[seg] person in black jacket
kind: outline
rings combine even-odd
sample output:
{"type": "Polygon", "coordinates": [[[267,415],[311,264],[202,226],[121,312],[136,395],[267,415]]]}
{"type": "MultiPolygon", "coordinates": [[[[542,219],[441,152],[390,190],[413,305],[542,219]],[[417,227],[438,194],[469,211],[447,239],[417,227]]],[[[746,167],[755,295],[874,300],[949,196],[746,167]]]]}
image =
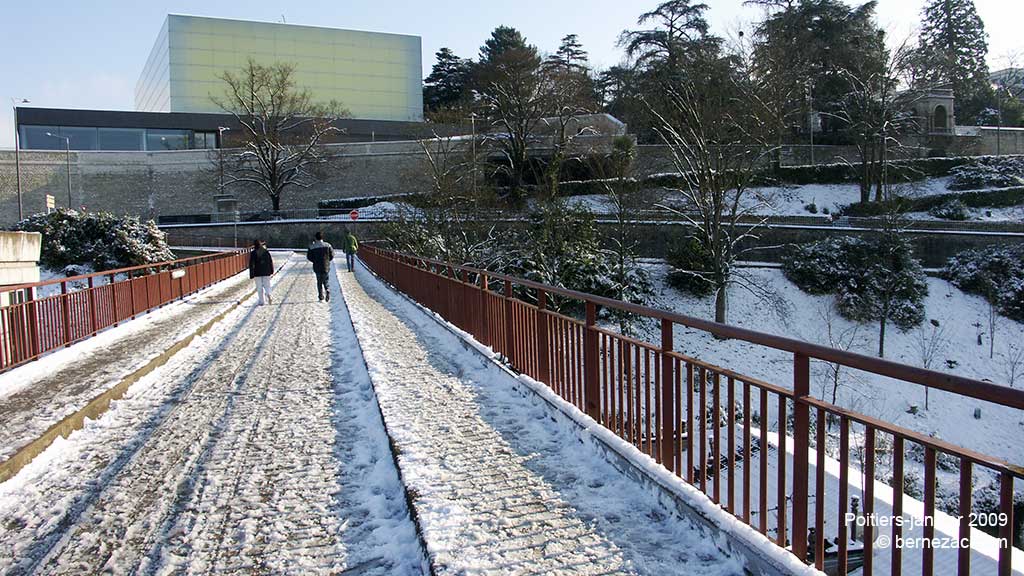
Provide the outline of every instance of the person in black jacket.
{"type": "Polygon", "coordinates": [[[310,246],[307,251],[307,259],[312,262],[314,271],[316,276],[318,297],[320,301],[330,300],[329,282],[328,284],[330,264],[334,257],[333,247],[328,243],[323,241],[323,237],[321,232],[315,233],[315,240],[310,246]]]}
{"type": "Polygon", "coordinates": [[[256,290],[258,297],[258,305],[264,305],[264,295],[267,304],[272,304],[272,300],[270,292],[270,278],[274,272],[274,266],[272,258],[263,241],[256,239],[253,243],[253,249],[250,254],[249,265],[249,277],[255,280],[256,290]]]}

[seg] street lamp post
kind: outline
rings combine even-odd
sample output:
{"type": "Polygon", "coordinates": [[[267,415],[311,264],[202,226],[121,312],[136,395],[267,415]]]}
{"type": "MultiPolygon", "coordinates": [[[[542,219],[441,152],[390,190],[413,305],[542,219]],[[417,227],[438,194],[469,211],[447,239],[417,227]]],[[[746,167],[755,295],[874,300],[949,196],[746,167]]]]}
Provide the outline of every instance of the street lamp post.
{"type": "Polygon", "coordinates": [[[813,167],[815,163],[814,156],[814,114],[813,110],[814,106],[813,99],[813,79],[808,78],[806,86],[808,99],[808,117],[810,144],[809,152],[810,158],[810,163],[813,167]]]}
{"type": "Polygon", "coordinates": [[[18,206],[19,221],[24,219],[21,179],[20,172],[20,147],[19,138],[18,115],[18,103],[29,103],[28,99],[11,98],[14,115],[14,141],[16,165],[16,187],[18,206]]]}
{"type": "Polygon", "coordinates": [[[218,140],[217,144],[218,146],[219,168],[219,193],[223,195],[224,189],[224,176],[223,153],[223,133],[231,128],[222,126],[218,128],[218,140]]]}
{"type": "Polygon", "coordinates": [[[477,175],[476,170],[477,166],[476,149],[475,122],[476,116],[472,111],[470,115],[471,125],[471,143],[472,165],[472,180],[474,197],[476,196],[477,182],[477,175]]]}
{"type": "Polygon", "coordinates": [[[70,136],[63,136],[47,132],[46,135],[64,140],[66,145],[66,160],[67,180],[68,202],[69,211],[73,206],[72,198],[71,177],[70,150],[70,136]]]}

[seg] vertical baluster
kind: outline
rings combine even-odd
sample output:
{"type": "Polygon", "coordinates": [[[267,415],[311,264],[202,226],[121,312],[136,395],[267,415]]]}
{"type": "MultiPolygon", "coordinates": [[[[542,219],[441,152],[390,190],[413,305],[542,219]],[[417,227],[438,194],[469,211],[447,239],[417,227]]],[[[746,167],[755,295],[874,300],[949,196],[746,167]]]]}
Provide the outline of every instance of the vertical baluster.
{"type": "MultiPolygon", "coordinates": [[[[904,461],[904,437],[894,434],[893,453],[893,475],[892,479],[893,489],[893,501],[892,510],[893,518],[898,519],[902,518],[903,511],[904,461]]],[[[902,548],[893,544],[890,548],[891,554],[891,567],[890,571],[893,576],[900,576],[902,567],[902,548]]],[[[898,522],[894,522],[892,529],[892,541],[896,543],[902,536],[902,525],[898,522]]]]}
{"type": "MultiPolygon", "coordinates": [[[[930,446],[925,446],[924,473],[924,515],[925,521],[922,530],[925,541],[933,540],[934,536],[936,473],[936,450],[930,446]]],[[[934,569],[934,549],[930,547],[923,547],[922,552],[922,576],[932,576],[934,569]]]]}
{"type": "Polygon", "coordinates": [[[847,574],[847,559],[848,543],[847,526],[845,517],[848,509],[849,467],[849,424],[846,416],[841,414],[840,421],[840,470],[837,518],[838,524],[838,547],[837,574],[847,574]]]}

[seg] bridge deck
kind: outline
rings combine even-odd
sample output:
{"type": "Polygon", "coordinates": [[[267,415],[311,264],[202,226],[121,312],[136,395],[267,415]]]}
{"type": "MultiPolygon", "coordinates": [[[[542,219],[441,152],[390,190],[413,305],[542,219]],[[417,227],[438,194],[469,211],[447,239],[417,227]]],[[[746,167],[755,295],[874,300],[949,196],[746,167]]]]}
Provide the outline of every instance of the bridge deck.
{"type": "MultiPolygon", "coordinates": [[[[294,257],[276,279],[273,306],[256,307],[249,300],[163,366],[136,382],[110,412],[50,448],[0,488],[0,573],[299,573],[418,574],[428,571],[427,556],[436,573],[641,573],[733,574],[741,572],[739,561],[724,556],[686,520],[675,517],[582,442],[577,428],[480,356],[466,352],[449,333],[366,273],[337,275],[331,304],[317,303],[312,272],[302,257],[294,257]],[[405,500],[411,497],[426,546],[424,552],[405,500]],[[391,457],[384,422],[397,451],[402,481],[391,457]]],[[[227,290],[247,290],[244,281],[227,290]]]]}

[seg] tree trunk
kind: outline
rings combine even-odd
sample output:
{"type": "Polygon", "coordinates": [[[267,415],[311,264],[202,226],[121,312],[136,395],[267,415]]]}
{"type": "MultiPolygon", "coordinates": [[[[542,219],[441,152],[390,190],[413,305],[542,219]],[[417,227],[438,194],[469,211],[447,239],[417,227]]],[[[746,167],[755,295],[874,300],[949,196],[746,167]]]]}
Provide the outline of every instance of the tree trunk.
{"type": "Polygon", "coordinates": [[[271,194],[272,205],[272,209],[275,213],[280,211],[280,202],[281,198],[280,194],[271,194]]]}
{"type": "Polygon", "coordinates": [[[884,358],[884,352],[885,336],[887,320],[887,315],[884,313],[880,321],[879,344],[878,355],[880,358],[884,358]]]}
{"type": "Polygon", "coordinates": [[[715,303],[715,322],[722,323],[726,323],[727,319],[727,286],[723,283],[718,288],[716,292],[715,303]]]}

